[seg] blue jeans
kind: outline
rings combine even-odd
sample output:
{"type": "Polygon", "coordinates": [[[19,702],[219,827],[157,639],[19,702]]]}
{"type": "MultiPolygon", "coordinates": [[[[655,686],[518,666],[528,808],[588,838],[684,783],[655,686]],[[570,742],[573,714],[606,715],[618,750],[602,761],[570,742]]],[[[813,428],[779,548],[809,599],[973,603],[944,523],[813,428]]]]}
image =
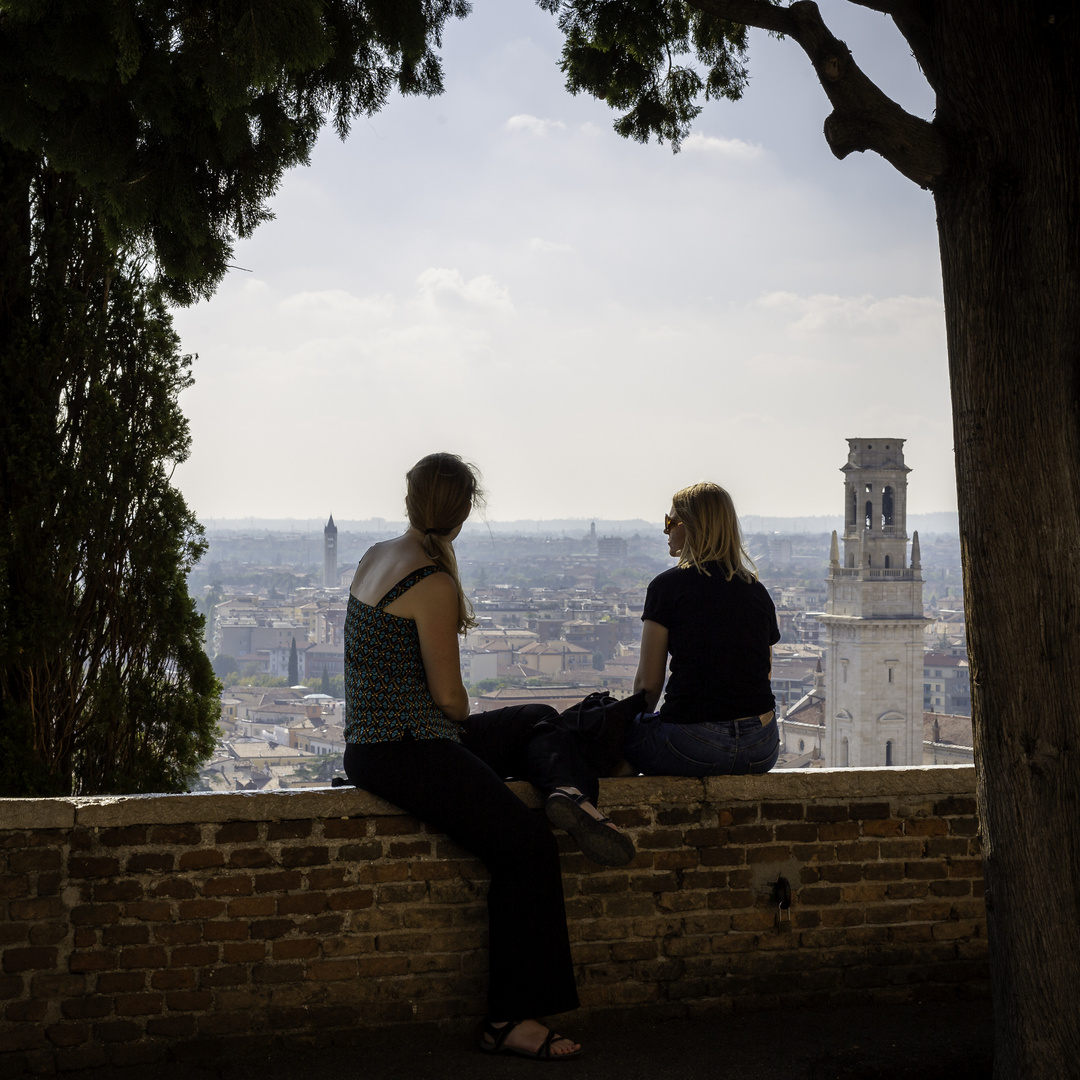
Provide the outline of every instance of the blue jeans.
{"type": "Polygon", "coordinates": [[[657,713],[640,717],[632,725],[624,746],[625,758],[636,771],[650,775],[677,775],[698,777],[768,772],[775,765],[779,752],[778,725],[774,719],[763,727],[758,718],[720,722],[705,722],[686,725],[662,722],[657,713]]]}

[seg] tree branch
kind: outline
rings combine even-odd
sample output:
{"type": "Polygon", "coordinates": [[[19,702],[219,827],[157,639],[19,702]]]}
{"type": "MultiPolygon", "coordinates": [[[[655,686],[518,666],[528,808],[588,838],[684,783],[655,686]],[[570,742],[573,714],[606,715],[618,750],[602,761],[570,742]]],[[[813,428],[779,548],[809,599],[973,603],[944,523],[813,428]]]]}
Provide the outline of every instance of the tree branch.
{"type": "MultiPolygon", "coordinates": [[[[925,188],[932,188],[945,172],[949,161],[943,137],[932,123],[912,115],[881,91],[859,68],[846,45],[829,31],[814,0],[798,0],[785,9],[763,0],[687,0],[692,6],[717,17],[792,37],[805,50],[834,109],[824,122],[824,136],[834,155],[841,160],[854,151],[875,150],[905,176],[925,188]]],[[[851,0],[905,21],[918,18],[914,4],[903,0],[851,0]]]]}

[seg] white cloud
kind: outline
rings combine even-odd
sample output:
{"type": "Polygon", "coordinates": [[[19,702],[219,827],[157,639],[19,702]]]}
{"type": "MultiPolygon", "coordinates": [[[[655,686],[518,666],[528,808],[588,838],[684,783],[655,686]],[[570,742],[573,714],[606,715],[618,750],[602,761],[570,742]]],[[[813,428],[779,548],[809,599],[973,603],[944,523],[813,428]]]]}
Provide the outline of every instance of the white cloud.
{"type": "Polygon", "coordinates": [[[518,114],[509,118],[506,122],[506,129],[513,132],[522,132],[539,137],[545,136],[552,131],[565,129],[565,125],[562,121],[542,119],[528,114],[518,114]]]}
{"type": "Polygon", "coordinates": [[[868,295],[858,297],[821,294],[802,296],[786,292],[776,292],[762,295],[757,302],[760,307],[775,310],[786,318],[788,333],[795,337],[805,337],[828,334],[864,337],[895,337],[902,334],[910,339],[914,335],[941,335],[944,315],[942,301],[932,297],[899,296],[880,298],[868,295]]]}
{"type": "Polygon", "coordinates": [[[528,241],[527,246],[529,250],[547,253],[568,253],[573,250],[570,244],[547,241],[537,237],[534,237],[528,241]]]}
{"type": "Polygon", "coordinates": [[[454,308],[491,313],[514,314],[514,307],[506,287],[500,285],[489,275],[479,275],[467,281],[458,269],[430,268],[421,273],[417,279],[420,302],[430,308],[454,308]]]}
{"type": "Polygon", "coordinates": [[[320,291],[296,293],[286,298],[280,305],[282,312],[301,317],[307,316],[319,318],[331,317],[355,319],[389,318],[393,311],[393,299],[384,295],[357,297],[344,290],[333,289],[320,291]]]}
{"type": "Polygon", "coordinates": [[[761,145],[748,143],[737,138],[729,139],[694,133],[681,142],[682,149],[694,153],[700,153],[732,159],[750,160],[761,156],[764,151],[761,145]]]}

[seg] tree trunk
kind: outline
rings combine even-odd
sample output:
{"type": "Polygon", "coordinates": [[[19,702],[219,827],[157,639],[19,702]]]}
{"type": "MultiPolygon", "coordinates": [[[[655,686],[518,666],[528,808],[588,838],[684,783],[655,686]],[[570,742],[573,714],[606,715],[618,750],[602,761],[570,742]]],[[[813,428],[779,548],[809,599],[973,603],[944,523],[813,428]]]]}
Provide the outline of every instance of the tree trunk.
{"type": "Polygon", "coordinates": [[[959,506],[971,665],[976,767],[986,881],[995,1019],[995,1078],[1023,1080],[1076,1076],[1080,1057],[1080,582],[1080,61],[1077,16],[1053,19],[1053,6],[1021,0],[998,0],[987,5],[945,4],[938,7],[933,33],[940,63],[929,74],[938,91],[937,121],[949,141],[950,171],[936,191],[953,402],[959,506]]]}

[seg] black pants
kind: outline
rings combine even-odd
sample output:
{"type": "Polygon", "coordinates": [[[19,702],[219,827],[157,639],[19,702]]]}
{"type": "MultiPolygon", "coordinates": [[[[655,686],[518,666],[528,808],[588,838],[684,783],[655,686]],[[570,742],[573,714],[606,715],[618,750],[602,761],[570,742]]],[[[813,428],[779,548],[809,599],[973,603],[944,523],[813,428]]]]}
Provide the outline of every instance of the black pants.
{"type": "Polygon", "coordinates": [[[542,812],[530,809],[504,784],[508,775],[533,782],[547,792],[558,786],[576,786],[585,791],[590,780],[573,735],[546,721],[555,710],[532,704],[469,717],[463,743],[433,739],[347,745],[343,764],[350,782],[381,797],[442,832],[483,861],[491,874],[488,896],[490,970],[488,996],[488,1015],[496,1021],[531,1018],[576,1008],[578,1003],[566,923],[557,843],[542,812]]]}

